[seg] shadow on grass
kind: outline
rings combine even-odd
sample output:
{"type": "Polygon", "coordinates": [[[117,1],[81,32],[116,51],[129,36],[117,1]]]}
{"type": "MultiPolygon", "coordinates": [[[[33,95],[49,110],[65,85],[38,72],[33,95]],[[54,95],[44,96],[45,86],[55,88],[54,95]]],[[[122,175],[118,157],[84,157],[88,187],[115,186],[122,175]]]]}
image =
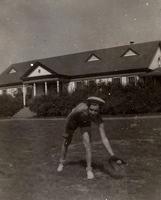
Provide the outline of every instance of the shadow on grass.
{"type": "MultiPolygon", "coordinates": [[[[106,175],[108,175],[115,179],[120,179],[124,177],[125,175],[125,168],[121,168],[117,170],[116,170],[106,162],[107,163],[101,164],[103,163],[93,162],[92,165],[93,169],[96,170],[97,170],[106,175]]],[[[85,168],[86,168],[86,161],[84,160],[80,160],[76,161],[70,161],[65,164],[68,165],[74,165],[79,166],[85,168]]]]}

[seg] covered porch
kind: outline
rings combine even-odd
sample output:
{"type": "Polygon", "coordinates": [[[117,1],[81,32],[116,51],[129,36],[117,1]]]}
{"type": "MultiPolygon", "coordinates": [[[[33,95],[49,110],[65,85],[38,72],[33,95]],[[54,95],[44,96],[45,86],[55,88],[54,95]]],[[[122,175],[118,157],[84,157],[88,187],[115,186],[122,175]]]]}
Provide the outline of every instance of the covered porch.
{"type": "Polygon", "coordinates": [[[23,105],[24,107],[27,106],[29,100],[39,96],[46,95],[54,94],[58,94],[62,91],[62,87],[63,83],[61,79],[55,78],[56,79],[52,79],[34,80],[24,81],[22,87],[23,101],[23,105]]]}
{"type": "Polygon", "coordinates": [[[154,70],[144,74],[144,75],[141,76],[144,81],[144,82],[149,83],[147,82],[152,82],[156,85],[159,85],[157,84],[161,85],[161,68],[159,68],[161,67],[157,68],[154,70]]]}

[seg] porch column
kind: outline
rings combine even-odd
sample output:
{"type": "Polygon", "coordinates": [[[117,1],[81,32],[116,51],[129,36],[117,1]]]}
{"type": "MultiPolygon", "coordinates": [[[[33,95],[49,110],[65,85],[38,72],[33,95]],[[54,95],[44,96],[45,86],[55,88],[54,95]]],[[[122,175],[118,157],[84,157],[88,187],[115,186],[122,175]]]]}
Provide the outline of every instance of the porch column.
{"type": "Polygon", "coordinates": [[[60,91],[59,84],[59,80],[57,80],[57,93],[61,92],[60,91]]]}
{"type": "Polygon", "coordinates": [[[22,91],[23,95],[23,105],[25,108],[26,104],[26,87],[23,83],[22,91]]]}
{"type": "Polygon", "coordinates": [[[45,95],[49,94],[48,93],[47,82],[45,82],[45,95]]]}
{"type": "Polygon", "coordinates": [[[33,86],[33,96],[36,97],[36,83],[34,83],[33,86]]]}

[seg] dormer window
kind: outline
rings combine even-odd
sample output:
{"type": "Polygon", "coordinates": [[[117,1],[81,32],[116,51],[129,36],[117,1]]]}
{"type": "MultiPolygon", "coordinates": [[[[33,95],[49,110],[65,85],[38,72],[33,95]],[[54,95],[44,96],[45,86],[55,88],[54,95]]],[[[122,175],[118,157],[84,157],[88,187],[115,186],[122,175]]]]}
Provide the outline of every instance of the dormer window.
{"type": "Polygon", "coordinates": [[[129,49],[121,56],[126,57],[133,56],[137,56],[139,54],[132,49],[129,49]]]}
{"type": "Polygon", "coordinates": [[[90,55],[90,56],[87,60],[87,62],[97,61],[101,59],[100,58],[94,54],[90,55]]]}
{"type": "Polygon", "coordinates": [[[17,73],[16,72],[16,71],[13,67],[9,72],[9,74],[17,73]]]}

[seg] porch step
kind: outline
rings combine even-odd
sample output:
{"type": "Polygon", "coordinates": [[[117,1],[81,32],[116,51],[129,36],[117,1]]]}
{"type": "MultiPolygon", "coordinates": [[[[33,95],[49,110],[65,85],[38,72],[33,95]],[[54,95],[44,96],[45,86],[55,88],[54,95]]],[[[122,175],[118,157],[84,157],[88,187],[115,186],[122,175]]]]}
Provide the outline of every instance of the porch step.
{"type": "Polygon", "coordinates": [[[23,108],[16,113],[16,114],[11,117],[13,118],[31,118],[37,115],[28,108],[29,107],[25,107],[23,108]]]}

